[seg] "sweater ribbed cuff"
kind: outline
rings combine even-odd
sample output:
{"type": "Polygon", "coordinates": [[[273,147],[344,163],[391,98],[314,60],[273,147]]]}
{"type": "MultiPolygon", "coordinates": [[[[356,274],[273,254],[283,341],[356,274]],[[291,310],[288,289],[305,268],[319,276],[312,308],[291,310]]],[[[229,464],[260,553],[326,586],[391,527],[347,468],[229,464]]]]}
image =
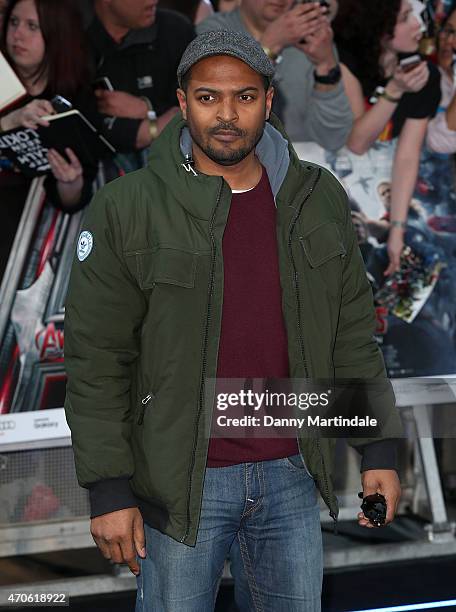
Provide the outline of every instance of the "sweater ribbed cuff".
{"type": "Polygon", "coordinates": [[[398,459],[397,455],[398,439],[392,439],[394,438],[381,440],[367,444],[361,449],[362,455],[360,472],[376,469],[391,469],[398,470],[398,459]]]}
{"type": "Polygon", "coordinates": [[[126,508],[138,506],[138,502],[131,489],[128,477],[118,477],[99,481],[93,484],[89,487],[90,517],[91,518],[126,508]]]}

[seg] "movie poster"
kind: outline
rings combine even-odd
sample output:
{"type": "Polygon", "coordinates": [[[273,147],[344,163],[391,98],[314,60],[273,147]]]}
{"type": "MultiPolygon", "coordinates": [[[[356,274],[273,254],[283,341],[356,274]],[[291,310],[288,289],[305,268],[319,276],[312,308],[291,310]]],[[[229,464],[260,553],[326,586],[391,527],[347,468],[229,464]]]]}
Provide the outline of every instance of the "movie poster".
{"type": "Polygon", "coordinates": [[[63,358],[64,341],[63,336],[64,305],[75,240],[80,224],[82,212],[70,215],[53,207],[46,199],[41,177],[32,181],[9,255],[8,260],[4,262],[0,290],[0,415],[35,410],[44,410],[63,406],[66,379],[63,358]]]}
{"type": "Polygon", "coordinates": [[[383,273],[389,262],[386,245],[391,194],[391,177],[396,140],[378,141],[365,155],[357,156],[345,148],[334,154],[325,151],[313,143],[302,143],[295,146],[300,157],[326,166],[337,176],[347,190],[359,244],[373,292],[377,317],[376,337],[382,349],[389,377],[411,377],[454,374],[456,370],[455,332],[456,328],[456,199],[454,187],[454,166],[452,157],[423,151],[416,188],[410,204],[400,271],[386,278],[383,273]]]}

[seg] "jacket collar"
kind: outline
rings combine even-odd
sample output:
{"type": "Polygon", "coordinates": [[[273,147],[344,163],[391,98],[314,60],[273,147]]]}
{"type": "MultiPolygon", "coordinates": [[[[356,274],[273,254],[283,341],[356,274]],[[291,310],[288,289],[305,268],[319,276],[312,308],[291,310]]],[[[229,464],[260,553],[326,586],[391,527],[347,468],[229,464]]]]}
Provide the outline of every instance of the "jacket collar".
{"type": "MultiPolygon", "coordinates": [[[[201,174],[194,169],[192,158],[192,141],[186,122],[179,113],[168,125],[150,148],[149,168],[191,215],[207,221],[210,217],[220,189],[220,177],[201,174]]],[[[279,120],[271,113],[270,121],[266,123],[264,133],[256,148],[256,154],[267,172],[274,198],[290,180],[295,183],[302,168],[298,158],[279,120]]]]}
{"type": "MultiPolygon", "coordinates": [[[[271,187],[274,197],[276,196],[282,184],[287,172],[289,164],[289,158],[288,143],[278,130],[269,123],[266,123],[263,135],[255,149],[255,153],[261,163],[266,169],[271,187]]],[[[180,140],[180,148],[182,155],[189,166],[193,167],[190,161],[192,158],[192,141],[188,127],[184,126],[181,131],[180,140]]],[[[187,172],[192,170],[190,170],[184,166],[187,172]]]]}

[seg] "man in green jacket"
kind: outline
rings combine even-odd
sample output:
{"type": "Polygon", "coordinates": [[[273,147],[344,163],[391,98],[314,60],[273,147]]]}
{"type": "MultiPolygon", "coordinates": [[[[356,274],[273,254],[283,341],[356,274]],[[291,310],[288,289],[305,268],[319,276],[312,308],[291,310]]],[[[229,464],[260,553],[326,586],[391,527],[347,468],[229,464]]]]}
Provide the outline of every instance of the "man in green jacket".
{"type": "MultiPolygon", "coordinates": [[[[212,611],[225,559],[230,557],[237,604],[241,610],[320,611],[322,551],[317,489],[335,521],[339,512],[331,478],[335,438],[305,436],[300,430],[291,438],[217,438],[207,435],[213,409],[208,380],[219,378],[373,379],[387,382],[383,359],[373,336],[375,322],[372,295],[356,240],[346,195],[340,183],[325,169],[298,159],[279,122],[271,115],[273,67],[259,45],[245,34],[219,31],[200,35],[185,51],[178,70],[180,111],[151,148],[149,167],[112,182],[99,191],[90,206],[77,245],[66,306],[65,353],[68,382],[65,410],[71,431],[79,483],[90,490],[91,532],[104,557],[127,564],[138,577],[138,609],[173,612],[212,611]]],[[[363,493],[383,493],[388,503],[387,523],[393,520],[400,494],[393,438],[348,439],[360,452],[363,493]]],[[[392,391],[383,407],[391,422],[386,431],[399,431],[392,391]]],[[[359,525],[372,527],[362,513],[358,514],[359,525]]]]}

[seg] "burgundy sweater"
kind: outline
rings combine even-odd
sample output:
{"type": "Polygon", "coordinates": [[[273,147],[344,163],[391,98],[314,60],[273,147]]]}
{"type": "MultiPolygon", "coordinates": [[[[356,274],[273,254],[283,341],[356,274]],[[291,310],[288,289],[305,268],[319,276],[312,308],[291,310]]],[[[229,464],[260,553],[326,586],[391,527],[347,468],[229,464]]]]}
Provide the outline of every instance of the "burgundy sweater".
{"type": "MultiPolygon", "coordinates": [[[[289,372],[286,331],[282,312],[276,232],[276,209],[267,174],[263,167],[261,180],[255,188],[243,193],[233,193],[231,206],[223,238],[224,282],[224,294],[217,374],[217,378],[288,378],[289,372]]],[[[293,438],[212,438],[209,442],[207,467],[219,467],[243,463],[281,458],[298,453],[297,440],[293,438]]]]}

